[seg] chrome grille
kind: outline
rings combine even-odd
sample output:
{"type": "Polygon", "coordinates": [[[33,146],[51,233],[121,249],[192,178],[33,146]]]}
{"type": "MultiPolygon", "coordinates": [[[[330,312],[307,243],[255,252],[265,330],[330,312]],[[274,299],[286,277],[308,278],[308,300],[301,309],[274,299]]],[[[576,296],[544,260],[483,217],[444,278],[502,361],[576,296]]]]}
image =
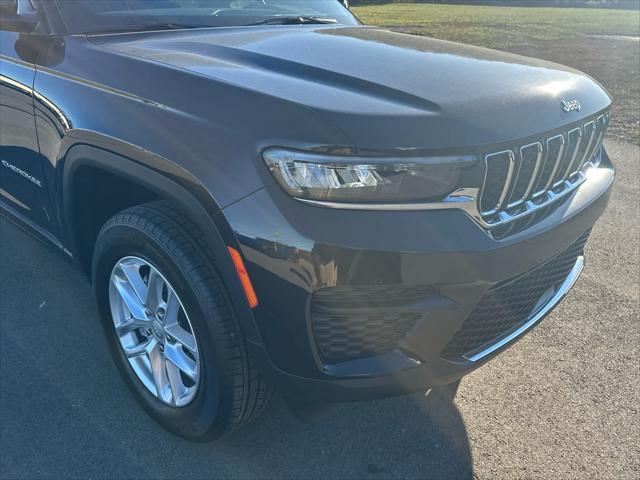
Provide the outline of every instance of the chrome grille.
{"type": "Polygon", "coordinates": [[[491,227],[503,225],[546,207],[565,196],[579,186],[585,179],[585,169],[597,162],[609,119],[609,114],[605,113],[586,123],[540,141],[485,155],[485,179],[479,196],[478,205],[483,220],[491,227]]]}

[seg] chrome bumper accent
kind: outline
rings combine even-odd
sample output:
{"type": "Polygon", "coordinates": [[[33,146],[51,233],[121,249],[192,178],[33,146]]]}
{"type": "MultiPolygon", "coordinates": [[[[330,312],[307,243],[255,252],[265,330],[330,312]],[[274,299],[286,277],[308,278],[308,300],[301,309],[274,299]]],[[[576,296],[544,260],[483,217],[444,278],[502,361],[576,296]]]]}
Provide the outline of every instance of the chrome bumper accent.
{"type": "Polygon", "coordinates": [[[507,345],[528,331],[547,315],[564,297],[573,286],[582,272],[584,267],[584,256],[579,256],[573,268],[563,283],[543,307],[538,310],[528,321],[512,332],[498,341],[487,347],[483,347],[480,351],[473,352],[463,355],[464,358],[472,362],[477,362],[488,356],[507,345]]]}

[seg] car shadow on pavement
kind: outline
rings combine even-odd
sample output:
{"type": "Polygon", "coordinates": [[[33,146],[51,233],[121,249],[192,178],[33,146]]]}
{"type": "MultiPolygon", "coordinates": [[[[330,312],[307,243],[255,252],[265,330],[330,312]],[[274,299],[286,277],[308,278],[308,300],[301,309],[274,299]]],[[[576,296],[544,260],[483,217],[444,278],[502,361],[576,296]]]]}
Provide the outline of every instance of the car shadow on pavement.
{"type": "Polygon", "coordinates": [[[456,385],[435,390],[426,398],[424,394],[345,405],[313,424],[304,423],[293,416],[279,397],[257,421],[220,442],[209,444],[189,443],[162,430],[135,402],[112,364],[99,326],[90,287],[84,278],[70,263],[0,218],[0,406],[0,478],[183,478],[454,478],[472,478],[472,462],[465,425],[453,401],[456,385]]]}
{"type": "Polygon", "coordinates": [[[461,479],[472,478],[472,462],[466,430],[463,420],[453,402],[457,389],[457,384],[435,389],[427,396],[421,394],[369,402],[349,404],[339,407],[335,412],[310,424],[303,423],[292,415],[280,398],[257,424],[237,433],[223,448],[243,454],[247,445],[255,447],[249,458],[255,455],[257,468],[270,463],[269,459],[282,458],[271,468],[262,472],[267,478],[281,470],[284,478],[452,478],[461,479]],[[288,452],[284,458],[282,452],[288,452]]]}

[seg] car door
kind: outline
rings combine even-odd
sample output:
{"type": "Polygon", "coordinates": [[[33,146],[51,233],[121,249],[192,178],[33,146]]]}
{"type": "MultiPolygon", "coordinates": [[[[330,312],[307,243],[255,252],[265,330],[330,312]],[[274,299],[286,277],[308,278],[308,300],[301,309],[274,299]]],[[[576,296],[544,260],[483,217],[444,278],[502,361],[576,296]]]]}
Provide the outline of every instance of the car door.
{"type": "Polygon", "coordinates": [[[0,25],[0,206],[43,233],[54,230],[47,186],[43,173],[42,157],[39,151],[34,112],[34,93],[33,88],[36,71],[33,63],[19,53],[24,42],[24,34],[6,29],[5,25],[0,25]]]}

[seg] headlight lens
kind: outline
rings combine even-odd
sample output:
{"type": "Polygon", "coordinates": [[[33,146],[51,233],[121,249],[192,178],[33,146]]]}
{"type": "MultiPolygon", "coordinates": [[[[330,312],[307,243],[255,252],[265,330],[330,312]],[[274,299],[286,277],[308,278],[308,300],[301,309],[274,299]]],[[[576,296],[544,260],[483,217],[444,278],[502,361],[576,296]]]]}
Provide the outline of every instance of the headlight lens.
{"type": "Polygon", "coordinates": [[[269,169],[286,192],[295,197],[312,200],[336,202],[367,203],[392,203],[437,201],[444,198],[458,187],[463,170],[473,164],[477,158],[471,155],[428,157],[384,158],[374,157],[342,157],[325,155],[274,148],[265,151],[263,157],[269,169]]]}

